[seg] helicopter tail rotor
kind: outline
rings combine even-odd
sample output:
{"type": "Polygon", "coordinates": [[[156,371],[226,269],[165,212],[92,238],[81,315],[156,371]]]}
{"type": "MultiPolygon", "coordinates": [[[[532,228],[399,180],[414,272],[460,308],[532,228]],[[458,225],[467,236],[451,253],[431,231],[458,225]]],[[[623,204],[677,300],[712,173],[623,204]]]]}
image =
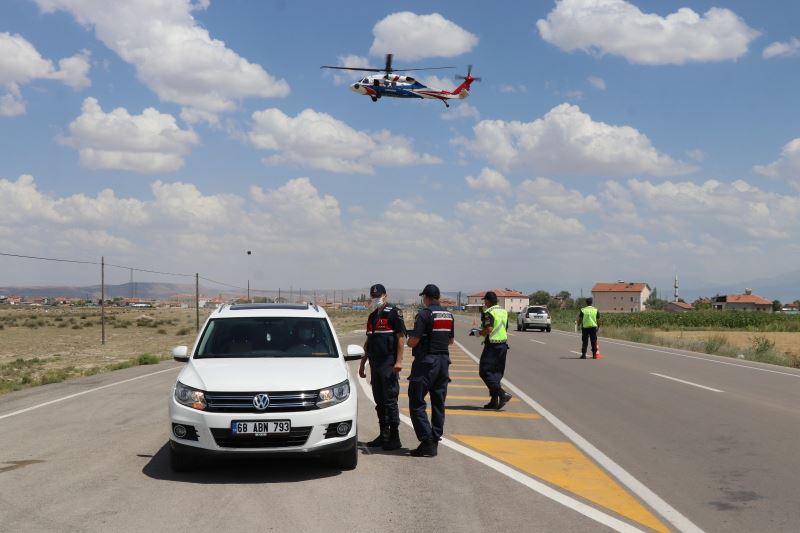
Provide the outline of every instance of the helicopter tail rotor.
{"type": "Polygon", "coordinates": [[[470,83],[473,81],[481,81],[483,77],[472,77],[471,73],[473,65],[469,63],[468,67],[467,74],[463,76],[456,75],[455,78],[460,80],[469,81],[470,83]]]}

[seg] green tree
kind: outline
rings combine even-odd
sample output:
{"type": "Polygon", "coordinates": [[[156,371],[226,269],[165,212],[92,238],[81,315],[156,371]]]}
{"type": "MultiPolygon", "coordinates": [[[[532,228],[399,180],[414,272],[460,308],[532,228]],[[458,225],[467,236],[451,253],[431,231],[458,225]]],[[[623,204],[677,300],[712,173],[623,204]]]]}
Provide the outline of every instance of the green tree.
{"type": "Polygon", "coordinates": [[[653,289],[652,293],[650,295],[646,301],[645,304],[647,310],[663,310],[668,302],[658,297],[657,289],[653,289]]]}
{"type": "Polygon", "coordinates": [[[536,292],[529,294],[529,299],[530,303],[538,305],[548,305],[551,300],[551,295],[547,291],[541,290],[536,291],[536,292]]]}
{"type": "Polygon", "coordinates": [[[711,301],[707,298],[700,297],[692,302],[693,307],[698,311],[703,310],[708,310],[712,308],[711,301]]]}
{"type": "Polygon", "coordinates": [[[782,309],[783,305],[780,301],[776,299],[777,300],[773,300],[772,304],[772,308],[773,312],[778,312],[782,309]]]}

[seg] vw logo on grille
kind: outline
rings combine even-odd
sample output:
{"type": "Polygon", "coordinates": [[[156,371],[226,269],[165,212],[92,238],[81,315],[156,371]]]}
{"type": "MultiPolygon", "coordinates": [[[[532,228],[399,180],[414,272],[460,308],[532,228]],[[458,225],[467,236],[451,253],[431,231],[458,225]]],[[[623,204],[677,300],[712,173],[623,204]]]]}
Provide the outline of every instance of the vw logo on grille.
{"type": "Polygon", "coordinates": [[[265,393],[260,393],[255,395],[253,399],[253,404],[256,409],[261,410],[266,410],[270,403],[270,397],[265,393]]]}

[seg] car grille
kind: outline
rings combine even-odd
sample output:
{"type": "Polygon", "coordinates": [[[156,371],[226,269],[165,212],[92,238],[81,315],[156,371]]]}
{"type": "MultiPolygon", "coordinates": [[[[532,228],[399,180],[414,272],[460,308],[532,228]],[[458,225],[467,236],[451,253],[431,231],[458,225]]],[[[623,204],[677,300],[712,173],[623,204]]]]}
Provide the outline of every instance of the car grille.
{"type": "Polygon", "coordinates": [[[314,391],[299,391],[267,393],[270,399],[269,406],[263,410],[257,410],[253,403],[254,396],[262,392],[206,392],[205,397],[207,404],[206,412],[249,413],[267,413],[301,411],[316,409],[316,401],[318,393],[315,389],[314,391]]]}
{"type": "Polygon", "coordinates": [[[312,428],[310,427],[293,427],[289,433],[274,434],[265,436],[243,435],[237,436],[233,436],[229,428],[210,428],[217,445],[221,447],[230,448],[269,448],[302,446],[307,442],[312,428]]]}

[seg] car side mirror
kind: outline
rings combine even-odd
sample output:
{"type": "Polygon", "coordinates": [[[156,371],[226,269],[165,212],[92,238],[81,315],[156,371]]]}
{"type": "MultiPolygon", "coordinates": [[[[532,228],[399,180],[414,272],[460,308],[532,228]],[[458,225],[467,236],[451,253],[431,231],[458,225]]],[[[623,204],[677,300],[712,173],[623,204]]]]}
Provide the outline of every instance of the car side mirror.
{"type": "Polygon", "coordinates": [[[181,362],[188,362],[189,358],[188,354],[188,350],[189,350],[187,346],[177,346],[172,349],[172,355],[174,360],[181,362]]]}
{"type": "Polygon", "coordinates": [[[344,358],[347,361],[358,360],[362,358],[365,354],[363,347],[355,344],[351,344],[347,346],[347,352],[344,358]]]}
{"type": "Polygon", "coordinates": [[[469,334],[469,336],[476,336],[477,334],[480,330],[477,328],[471,328],[469,334]]]}

